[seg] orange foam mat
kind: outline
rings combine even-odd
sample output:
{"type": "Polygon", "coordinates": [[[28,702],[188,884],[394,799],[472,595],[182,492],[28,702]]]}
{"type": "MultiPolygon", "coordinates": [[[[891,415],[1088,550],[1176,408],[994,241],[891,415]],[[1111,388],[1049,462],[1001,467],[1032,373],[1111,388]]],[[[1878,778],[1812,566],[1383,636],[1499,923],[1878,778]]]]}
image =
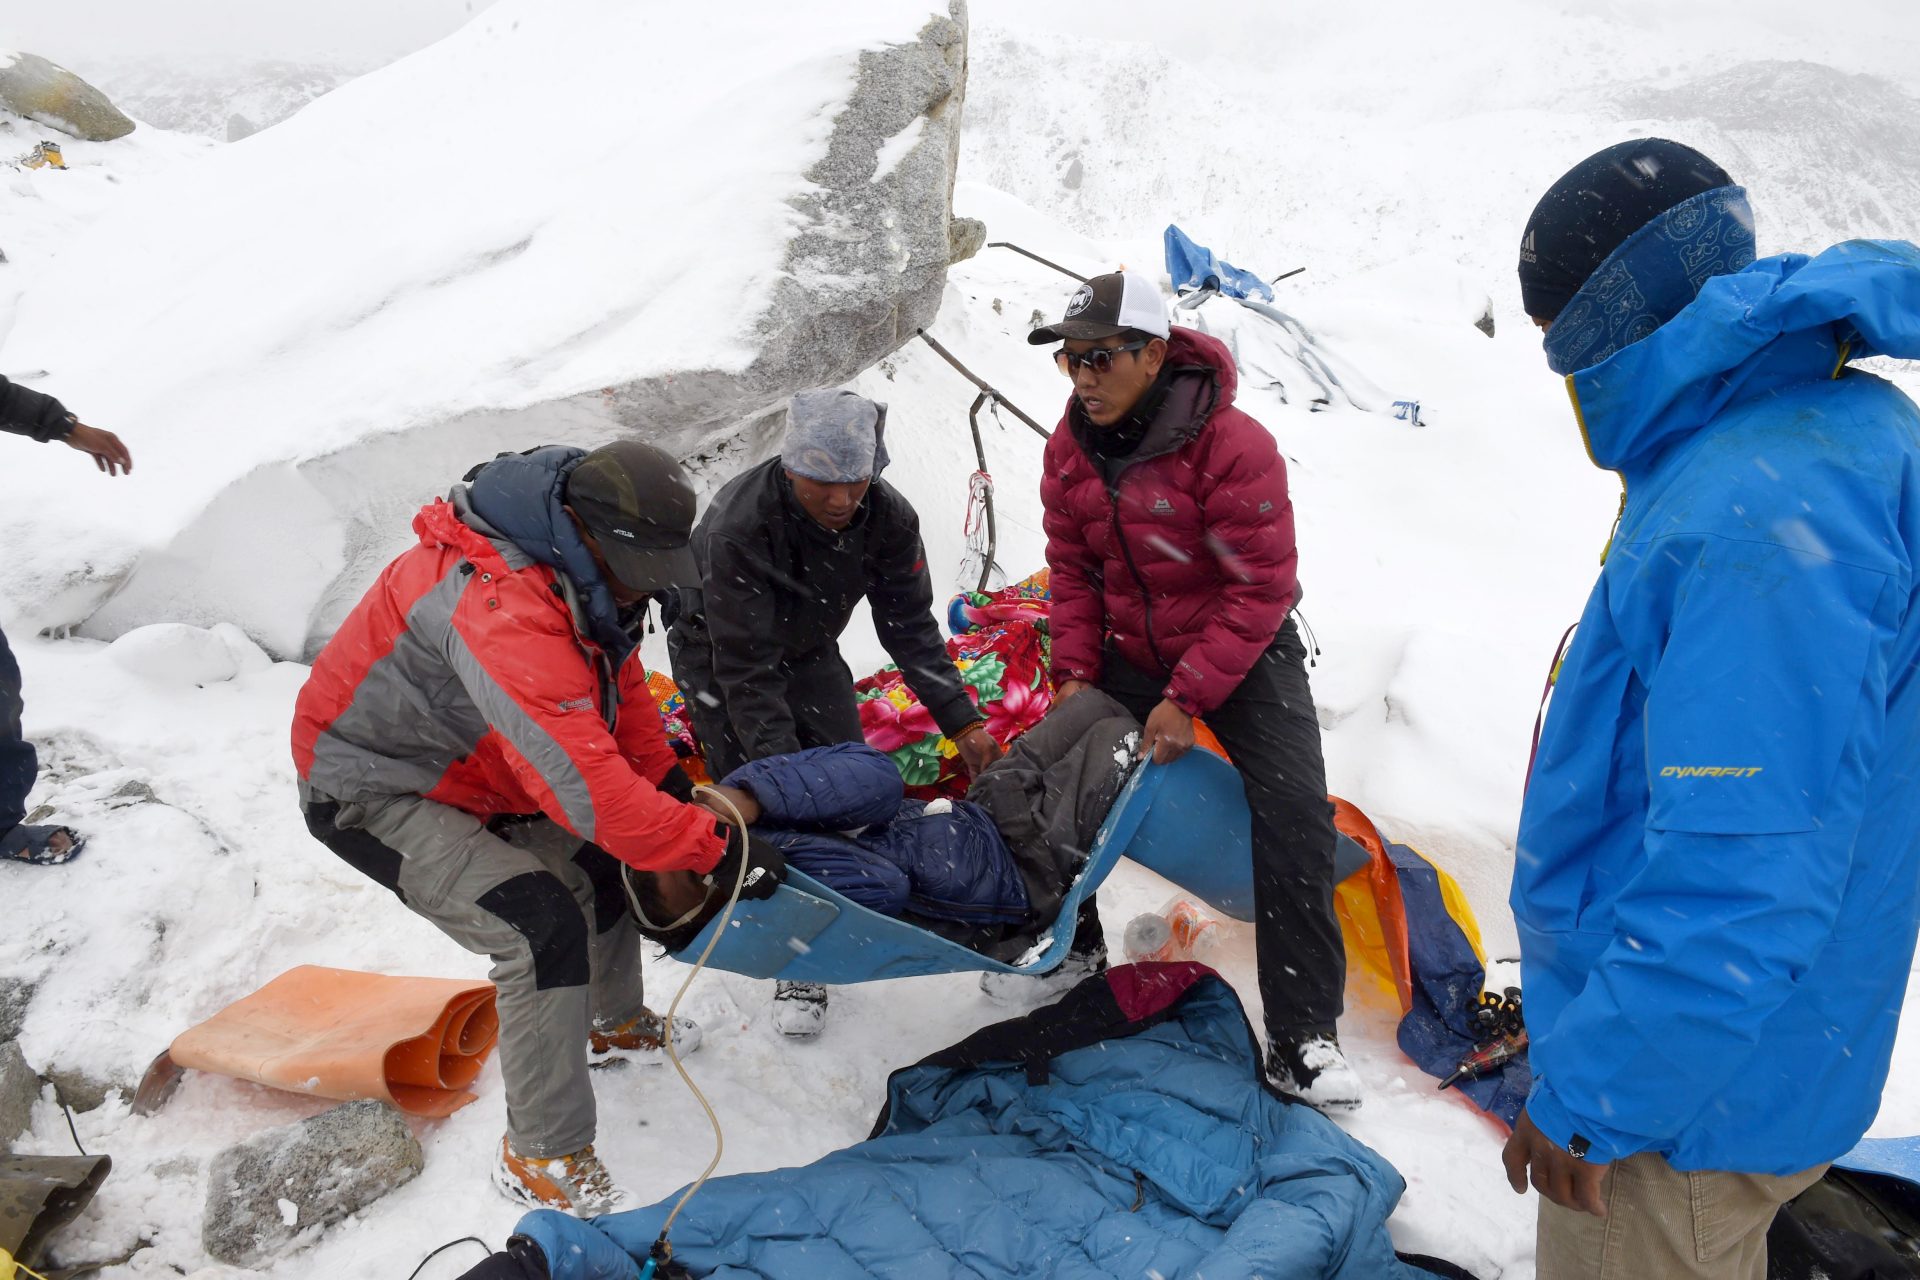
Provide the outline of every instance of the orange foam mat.
{"type": "Polygon", "coordinates": [[[168,1052],[177,1067],[217,1073],[299,1093],[344,1100],[380,1099],[416,1116],[444,1117],[475,1099],[469,1087],[498,1040],[495,988],[488,982],[381,975],[315,966],[296,967],[177,1037],[168,1052]]]}

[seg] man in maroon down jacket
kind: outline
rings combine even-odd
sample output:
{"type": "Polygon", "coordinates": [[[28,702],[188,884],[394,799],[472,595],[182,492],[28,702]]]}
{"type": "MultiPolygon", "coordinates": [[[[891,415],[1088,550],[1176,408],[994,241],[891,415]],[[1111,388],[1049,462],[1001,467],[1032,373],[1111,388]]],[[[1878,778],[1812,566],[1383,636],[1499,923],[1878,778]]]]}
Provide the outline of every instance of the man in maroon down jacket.
{"type": "MultiPolygon", "coordinates": [[[[1258,969],[1269,1043],[1268,1076],[1275,1085],[1324,1109],[1358,1106],[1360,1083],[1339,1048],[1335,1023],[1343,1008],[1344,951],[1333,905],[1334,828],[1303,644],[1290,614],[1298,598],[1294,528],[1284,462],[1269,431],[1233,405],[1238,375],[1226,347],[1210,336],[1170,326],[1158,287],[1137,273],[1117,272],[1090,280],[1069,302],[1063,321],[1030,333],[1031,344],[1063,343],[1055,357],[1075,385],[1065,415],[1046,447],[1041,491],[1052,591],[1052,673],[1062,700],[1094,684],[1145,721],[1143,748],[1164,764],[1192,748],[1195,717],[1205,718],[1241,773],[1251,811],[1258,969]]],[[[1105,961],[1098,917],[1083,912],[1075,943],[1082,972],[1105,961]]]]}

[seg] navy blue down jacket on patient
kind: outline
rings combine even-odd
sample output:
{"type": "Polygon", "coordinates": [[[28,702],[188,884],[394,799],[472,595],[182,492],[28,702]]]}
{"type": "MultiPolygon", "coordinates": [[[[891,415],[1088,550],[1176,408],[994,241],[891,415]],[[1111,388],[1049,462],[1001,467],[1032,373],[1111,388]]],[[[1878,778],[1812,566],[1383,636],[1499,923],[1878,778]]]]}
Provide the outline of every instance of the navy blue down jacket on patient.
{"type": "Polygon", "coordinates": [[[985,809],[962,800],[935,808],[906,798],[897,767],[883,754],[865,744],[838,744],[755,760],[725,777],[724,785],[749,791],[763,808],[754,832],[779,847],[789,864],[860,905],[893,916],[908,914],[969,925],[1022,924],[1029,914],[1028,890],[1010,851],[985,809]]]}

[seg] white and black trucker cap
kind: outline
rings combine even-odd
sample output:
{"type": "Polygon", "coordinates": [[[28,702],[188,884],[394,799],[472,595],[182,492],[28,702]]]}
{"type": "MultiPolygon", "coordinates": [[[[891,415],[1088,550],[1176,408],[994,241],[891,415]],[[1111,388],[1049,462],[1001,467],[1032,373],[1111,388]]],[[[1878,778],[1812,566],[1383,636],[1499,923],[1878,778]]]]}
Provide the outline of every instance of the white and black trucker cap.
{"type": "Polygon", "coordinates": [[[1101,339],[1134,329],[1164,339],[1170,334],[1166,306],[1155,283],[1142,273],[1124,270],[1092,278],[1083,284],[1068,302],[1062,321],[1030,331],[1028,343],[1038,345],[1070,339],[1101,339]]]}

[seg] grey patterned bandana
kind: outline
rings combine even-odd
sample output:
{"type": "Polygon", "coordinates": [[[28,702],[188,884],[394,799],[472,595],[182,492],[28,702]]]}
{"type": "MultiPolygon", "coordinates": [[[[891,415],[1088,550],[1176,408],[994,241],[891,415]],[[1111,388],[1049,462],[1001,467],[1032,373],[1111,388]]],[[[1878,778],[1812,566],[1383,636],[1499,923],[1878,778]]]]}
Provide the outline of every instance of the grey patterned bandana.
{"type": "Polygon", "coordinates": [[[781,452],[782,465],[791,473],[824,483],[853,483],[877,477],[890,461],[883,442],[886,407],[849,391],[837,389],[814,389],[797,392],[789,401],[787,430],[781,452]]]}

